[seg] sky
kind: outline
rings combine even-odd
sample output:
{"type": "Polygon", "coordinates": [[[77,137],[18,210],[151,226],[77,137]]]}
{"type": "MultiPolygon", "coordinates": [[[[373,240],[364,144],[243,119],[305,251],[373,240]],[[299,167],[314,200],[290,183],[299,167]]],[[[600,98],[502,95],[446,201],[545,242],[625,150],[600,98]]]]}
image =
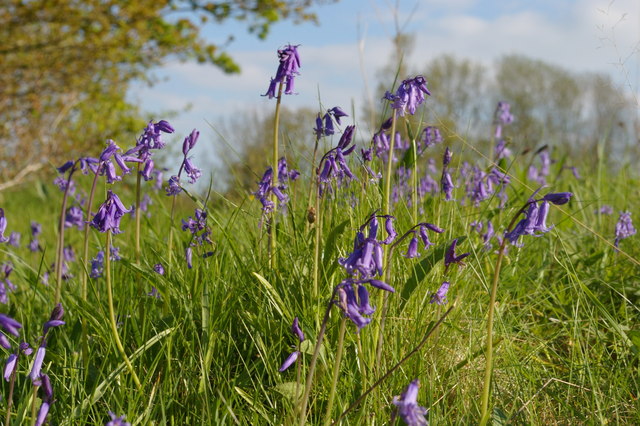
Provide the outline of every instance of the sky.
{"type": "Polygon", "coordinates": [[[349,111],[353,102],[360,109],[369,95],[368,88],[375,85],[376,71],[389,62],[393,49],[391,41],[398,23],[403,32],[414,34],[416,40],[412,55],[406,59],[410,69],[420,69],[432,59],[446,53],[480,62],[489,66],[503,55],[517,53],[557,65],[576,72],[594,71],[607,73],[638,99],[640,78],[640,0],[344,0],[314,7],[320,25],[305,23],[298,25],[285,21],[275,24],[266,40],[260,40],[236,22],[205,26],[202,37],[213,43],[224,43],[231,34],[235,39],[224,48],[242,68],[241,74],[228,75],[211,65],[169,62],[153,72],[161,80],[151,88],[134,84],[129,95],[130,99],[141,104],[145,111],[183,111],[170,120],[180,140],[196,128],[201,131],[198,156],[220,166],[216,131],[212,128],[223,119],[247,111],[273,109],[276,101],[262,97],[278,65],[276,50],[288,43],[298,45],[301,59],[300,75],[296,80],[296,94],[282,100],[287,106],[319,108],[320,102],[327,108],[338,105],[349,111]]]}

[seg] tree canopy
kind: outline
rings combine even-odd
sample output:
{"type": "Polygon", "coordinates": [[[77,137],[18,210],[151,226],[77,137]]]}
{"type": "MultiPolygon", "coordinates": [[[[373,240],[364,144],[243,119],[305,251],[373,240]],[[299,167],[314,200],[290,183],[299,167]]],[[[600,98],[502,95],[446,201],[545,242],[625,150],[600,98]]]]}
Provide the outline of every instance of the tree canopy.
{"type": "Polygon", "coordinates": [[[9,179],[24,166],[61,161],[65,156],[94,153],[107,138],[129,138],[142,128],[141,113],[136,106],[126,102],[127,87],[135,78],[149,82],[148,70],[169,58],[213,64],[228,73],[239,72],[239,67],[221,46],[203,40],[199,33],[204,24],[235,20],[245,23],[247,30],[260,38],[266,37],[272,24],[282,19],[291,19],[297,22],[317,20],[310,10],[313,5],[328,0],[233,0],[215,1],[191,0],[6,0],[0,10],[0,166],[3,180],[9,179]]]}

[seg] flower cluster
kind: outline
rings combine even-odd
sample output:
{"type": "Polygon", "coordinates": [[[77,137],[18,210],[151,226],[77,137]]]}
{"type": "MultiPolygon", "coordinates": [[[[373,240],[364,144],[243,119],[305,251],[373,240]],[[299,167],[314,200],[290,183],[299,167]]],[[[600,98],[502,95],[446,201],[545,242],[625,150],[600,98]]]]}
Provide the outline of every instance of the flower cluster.
{"type": "Polygon", "coordinates": [[[341,118],[349,116],[339,107],[337,106],[330,109],[329,108],[322,118],[319,113],[316,119],[316,126],[314,129],[317,139],[321,138],[323,136],[329,136],[335,134],[334,123],[333,125],[334,120],[339,126],[341,123],[341,118]]]}
{"type": "Polygon", "coordinates": [[[499,101],[496,107],[494,115],[494,121],[495,131],[494,136],[497,140],[502,138],[502,126],[509,124],[513,122],[514,118],[510,111],[510,104],[503,101],[499,101]]]}
{"type": "Polygon", "coordinates": [[[130,210],[126,208],[117,195],[110,190],[107,190],[107,198],[103,204],[99,207],[98,211],[94,216],[90,224],[93,227],[97,229],[101,232],[105,232],[110,231],[115,234],[123,232],[119,229],[120,221],[123,215],[130,212],[130,210]]]}
{"type": "Polygon", "coordinates": [[[422,152],[429,147],[442,142],[443,140],[440,130],[436,127],[432,126],[428,126],[423,129],[421,143],[418,150],[422,152]]]}
{"type": "Polygon", "coordinates": [[[399,116],[404,116],[407,111],[409,114],[414,115],[417,108],[420,105],[425,101],[425,95],[431,95],[430,91],[427,88],[427,81],[423,76],[419,75],[411,79],[407,79],[402,81],[395,94],[387,91],[384,98],[392,102],[392,108],[399,112],[399,116]]]}
{"type": "Polygon", "coordinates": [[[165,145],[161,138],[163,133],[170,134],[174,132],[174,128],[165,120],[161,120],[157,122],[150,121],[144,130],[141,136],[136,140],[136,146],[127,151],[125,155],[130,156],[135,155],[138,159],[138,161],[144,164],[141,174],[146,181],[152,180],[152,172],[154,168],[154,164],[152,158],[153,153],[152,150],[157,150],[162,149],[165,145]]]}
{"type": "Polygon", "coordinates": [[[42,231],[42,225],[37,222],[31,221],[30,228],[32,237],[28,246],[29,250],[33,252],[40,251],[42,250],[38,238],[42,231]]]}
{"type": "Polygon", "coordinates": [[[546,195],[540,199],[530,199],[527,204],[526,208],[520,210],[525,213],[525,218],[519,221],[513,229],[505,233],[505,237],[514,245],[521,246],[518,242],[520,236],[527,235],[532,235],[536,236],[548,232],[551,228],[547,227],[546,221],[549,210],[550,204],[561,205],[567,203],[573,195],[567,191],[562,193],[551,193],[546,195]],[[537,204],[541,201],[540,205],[537,204]]]}
{"type": "Polygon", "coordinates": [[[107,183],[111,184],[122,179],[121,177],[116,174],[115,166],[111,160],[113,158],[124,175],[131,173],[131,169],[126,164],[126,162],[135,162],[140,163],[145,161],[140,157],[133,156],[134,151],[131,150],[123,155],[120,154],[121,148],[112,140],[108,140],[107,143],[108,144],[99,157],[99,171],[101,175],[106,175],[107,183]]]}
{"type": "Polygon", "coordinates": [[[345,258],[339,258],[338,263],[345,268],[350,277],[342,281],[336,288],[334,294],[338,295],[334,302],[353,323],[357,326],[359,330],[370,322],[372,318],[365,316],[373,314],[376,308],[369,306],[369,294],[365,283],[379,289],[391,292],[395,292],[394,288],[382,281],[373,277],[383,275],[383,244],[391,244],[397,235],[393,225],[394,217],[389,215],[376,215],[374,212],[360,228],[356,235],[354,243],[354,250],[345,258]],[[378,241],[378,218],[385,218],[386,239],[378,241]],[[368,235],[365,239],[364,230],[368,226],[368,235]]]}
{"type": "Polygon", "coordinates": [[[619,246],[619,242],[623,239],[631,236],[636,234],[636,230],[632,223],[631,217],[631,213],[627,211],[628,212],[620,212],[618,220],[615,227],[615,239],[614,244],[616,248],[619,246]]]}
{"type": "Polygon", "coordinates": [[[287,164],[286,159],[283,157],[278,160],[278,184],[274,185],[274,179],[272,167],[267,168],[262,178],[258,184],[258,190],[254,194],[260,201],[262,205],[263,218],[274,210],[275,204],[270,199],[270,195],[273,194],[281,206],[289,201],[289,197],[286,193],[287,185],[287,181],[292,181],[297,179],[301,173],[294,169],[289,170],[287,164]]]}
{"type": "Polygon", "coordinates": [[[352,278],[348,278],[339,283],[336,289],[337,299],[333,301],[343,312],[345,316],[351,320],[357,327],[359,332],[365,326],[371,322],[372,318],[366,315],[372,315],[375,311],[375,307],[371,307],[369,303],[369,292],[364,284],[367,283],[376,288],[393,293],[395,289],[381,280],[371,278],[357,280],[352,278]]]}
{"type": "Polygon", "coordinates": [[[184,139],[182,148],[183,156],[183,160],[181,164],[177,175],[174,175],[169,178],[167,187],[166,188],[166,196],[174,196],[182,191],[180,184],[180,178],[183,171],[188,175],[189,183],[193,184],[201,177],[202,173],[193,163],[191,159],[188,155],[189,153],[195,146],[199,137],[199,132],[195,129],[184,139]]]}
{"type": "Polygon", "coordinates": [[[332,180],[336,180],[340,183],[346,178],[350,180],[356,179],[347,164],[346,157],[352,153],[356,147],[355,143],[351,145],[356,126],[348,125],[345,129],[339,141],[338,145],[327,152],[321,159],[316,171],[318,183],[318,191],[321,196],[330,186],[332,180]]]}
{"type": "Polygon", "coordinates": [[[64,314],[64,310],[61,304],[57,304],[54,308],[49,319],[43,326],[43,334],[41,338],[41,342],[37,350],[31,371],[29,375],[32,381],[35,386],[41,386],[44,394],[40,408],[37,417],[36,424],[40,425],[44,424],[51,405],[54,402],[53,397],[53,392],[48,375],[42,373],[42,367],[46,351],[46,340],[48,332],[51,328],[60,326],[66,324],[62,319],[64,314]]]}
{"type": "Polygon", "coordinates": [[[441,190],[445,195],[445,200],[449,201],[452,200],[452,193],[454,186],[452,178],[448,167],[451,161],[452,153],[447,146],[443,158],[443,167],[441,179],[441,190]]]}
{"type": "Polygon", "coordinates": [[[298,70],[300,67],[300,58],[297,49],[298,45],[294,46],[289,44],[282,49],[277,50],[279,60],[279,64],[275,78],[271,78],[267,93],[262,96],[267,96],[271,99],[277,96],[276,91],[277,84],[284,84],[285,89],[284,94],[293,94],[295,76],[299,74],[298,70]]]}

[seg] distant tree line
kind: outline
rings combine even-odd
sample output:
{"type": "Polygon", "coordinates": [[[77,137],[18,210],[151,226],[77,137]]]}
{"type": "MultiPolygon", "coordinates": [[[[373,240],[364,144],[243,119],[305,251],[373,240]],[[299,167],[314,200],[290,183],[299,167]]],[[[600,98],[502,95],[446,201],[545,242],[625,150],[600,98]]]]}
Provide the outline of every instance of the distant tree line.
{"type": "MultiPolygon", "coordinates": [[[[426,77],[432,96],[428,99],[426,116],[412,118],[439,127],[445,139],[457,135],[482,149],[489,148],[493,116],[498,100],[510,103],[515,120],[509,127],[507,136],[511,149],[522,152],[535,150],[545,145],[562,148],[565,153],[579,156],[592,153],[597,144],[605,142],[612,162],[623,160],[622,156],[631,151],[636,155],[640,129],[638,125],[638,106],[632,97],[614,83],[609,75],[602,73],[577,73],[543,61],[520,55],[504,55],[489,67],[471,60],[448,55],[439,56],[420,69],[409,70],[402,60],[402,49],[396,49],[396,55],[379,72],[373,103],[361,102],[362,112],[359,117],[357,136],[359,143],[367,144],[384,119],[381,99],[384,93],[404,78],[420,74],[426,77]]],[[[233,194],[243,194],[252,190],[259,176],[269,164],[267,154],[272,134],[272,114],[255,113],[228,121],[222,126],[227,144],[237,147],[236,152],[227,157],[228,176],[233,194]]],[[[286,143],[298,153],[301,171],[307,173],[314,141],[313,129],[318,112],[307,108],[283,113],[285,120],[281,126],[286,143]]],[[[401,46],[411,46],[411,40],[403,37],[396,40],[401,46]]]]}

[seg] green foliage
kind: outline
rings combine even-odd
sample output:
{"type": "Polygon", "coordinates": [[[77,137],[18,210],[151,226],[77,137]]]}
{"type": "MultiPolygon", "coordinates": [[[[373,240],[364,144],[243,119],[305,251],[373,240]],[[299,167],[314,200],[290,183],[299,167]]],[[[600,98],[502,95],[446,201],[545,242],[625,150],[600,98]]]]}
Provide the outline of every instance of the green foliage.
{"type": "MultiPolygon", "coordinates": [[[[124,259],[113,263],[114,296],[122,341],[145,388],[138,393],[112,343],[108,326],[104,277],[90,280],[90,304],[79,302],[80,264],[70,264],[73,275],[63,295],[66,325],[55,330],[49,341],[44,370],[52,379],[56,401],[51,410],[51,422],[104,424],[109,410],[126,415],[128,421],[185,424],[281,424],[293,411],[296,377],[295,367],[281,374],[277,370],[296,340],[289,330],[293,316],[298,316],[307,339],[302,349],[301,363],[307,366],[318,329],[317,320],[332,289],[345,274],[335,260],[351,251],[356,230],[374,208],[380,196],[377,185],[364,185],[364,171],[353,165],[361,180],[340,188],[324,200],[320,301],[311,297],[312,244],[305,229],[307,181],[292,189],[288,215],[278,216],[280,268],[269,269],[267,231],[257,227],[261,204],[246,198],[237,207],[221,198],[208,202],[215,255],[204,259],[194,255],[194,269],[186,269],[182,256],[190,235],[176,228],[175,265],[164,277],[153,272],[154,263],[168,264],[167,246],[170,199],[161,193],[152,193],[151,217],[143,217],[143,258],[140,267],[133,262],[133,220],[122,219],[123,233],[113,237],[124,259]],[[89,368],[85,370],[81,359],[80,318],[87,318],[90,332],[89,368]],[[162,298],[138,295],[136,288],[142,280],[147,291],[156,286],[162,298]],[[144,322],[137,317],[139,305],[145,310],[144,322]]],[[[637,259],[640,246],[636,237],[623,240],[618,254],[611,246],[616,217],[594,213],[604,202],[622,210],[639,211],[637,201],[627,196],[640,182],[626,170],[614,176],[603,167],[581,182],[566,173],[559,175],[554,188],[574,190],[576,196],[569,205],[551,210],[552,232],[539,238],[529,237],[522,248],[511,247],[501,275],[496,327],[497,346],[493,392],[494,422],[540,424],[616,421],[633,424],[640,421],[634,396],[640,391],[637,379],[640,302],[636,265],[623,256],[623,252],[637,259]]],[[[495,253],[485,249],[480,235],[469,231],[471,221],[491,218],[499,231],[530,191],[527,181],[515,182],[508,192],[511,200],[503,211],[497,199],[486,201],[478,208],[429,196],[422,201],[420,218],[446,228],[446,233],[432,237],[435,244],[418,259],[402,258],[406,243],[394,250],[392,281],[397,292],[390,296],[382,363],[374,366],[370,348],[375,322],[357,334],[349,322],[335,405],[334,418],[415,345],[446,308],[427,303],[444,278],[452,283],[448,298],[455,308],[424,350],[405,364],[345,420],[352,424],[385,423],[390,416],[392,395],[399,395],[411,379],[420,378],[422,385],[417,401],[430,409],[429,420],[440,425],[476,423],[483,362],[484,320],[495,253]],[[442,259],[447,243],[460,236],[459,250],[472,252],[463,269],[453,266],[445,276],[442,259]]],[[[61,195],[50,183],[42,183],[18,192],[4,192],[0,201],[9,221],[8,229],[23,232],[22,248],[1,246],[0,258],[13,261],[15,270],[11,278],[18,287],[2,310],[25,324],[21,337],[35,345],[52,306],[53,286],[44,286],[39,280],[53,260],[56,233],[54,221],[61,195]],[[42,253],[30,253],[26,247],[30,219],[43,223],[42,253]]],[[[310,424],[318,424],[324,415],[341,313],[334,307],[325,337],[311,398],[310,424]]],[[[20,359],[12,420],[30,423],[30,359],[20,359]]],[[[411,225],[404,200],[394,206],[399,234],[411,225]]],[[[177,218],[193,215],[195,204],[182,195],[177,218]]],[[[126,205],[132,204],[131,181],[116,189],[126,205]]],[[[79,250],[81,232],[67,230],[68,244],[79,250]]],[[[101,248],[103,238],[92,230],[91,257],[101,248]]],[[[518,157],[511,176],[523,176],[526,157],[518,157]]],[[[80,174],[78,184],[84,190],[89,182],[80,174]]],[[[465,189],[460,185],[454,196],[461,198],[465,189]]],[[[8,387],[6,382],[1,390],[6,400],[8,387]]]]}
{"type": "Polygon", "coordinates": [[[209,20],[216,24],[231,19],[245,22],[249,31],[265,39],[271,25],[282,19],[293,19],[298,22],[316,20],[311,10],[314,0],[262,0],[251,2],[229,0],[214,2],[195,0],[129,1],[113,0],[40,0],[32,1],[8,0],[0,10],[0,62],[2,66],[0,82],[0,168],[6,180],[25,165],[52,162],[56,164],[79,152],[95,156],[106,139],[132,140],[144,123],[143,116],[137,107],[124,99],[132,80],[152,81],[148,71],[170,58],[212,64],[229,73],[239,72],[240,68],[221,46],[204,41],[200,36],[200,30],[209,20]]]}

